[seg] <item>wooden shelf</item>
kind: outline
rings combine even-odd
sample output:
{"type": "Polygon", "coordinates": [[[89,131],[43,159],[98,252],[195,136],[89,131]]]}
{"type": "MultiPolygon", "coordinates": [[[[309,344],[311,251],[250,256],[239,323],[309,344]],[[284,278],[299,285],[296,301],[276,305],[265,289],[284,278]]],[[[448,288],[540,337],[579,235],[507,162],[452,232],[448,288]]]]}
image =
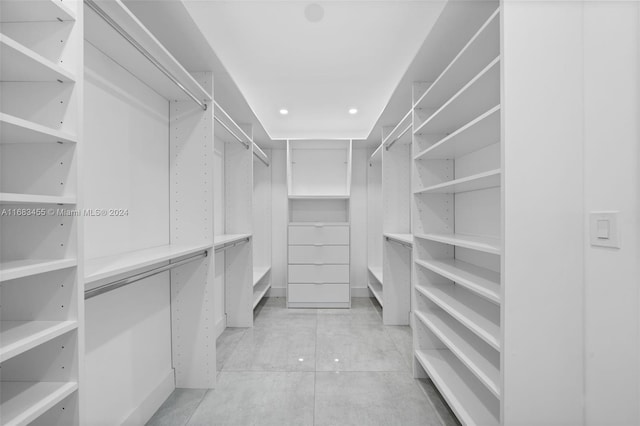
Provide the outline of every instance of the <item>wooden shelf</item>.
{"type": "Polygon", "coordinates": [[[33,1],[25,1],[19,0],[17,1],[0,1],[0,22],[28,22],[51,21],[75,21],[75,13],[63,3],[58,0],[47,0],[39,1],[36,6],[33,1]]]}
{"type": "Polygon", "coordinates": [[[85,284],[89,284],[94,282],[124,274],[130,273],[137,270],[206,250],[211,249],[212,243],[199,243],[191,245],[167,245],[128,252],[100,258],[90,259],[85,262],[85,284]]]}
{"type": "Polygon", "coordinates": [[[31,423],[51,408],[78,389],[78,384],[75,382],[12,382],[4,381],[0,383],[0,398],[1,402],[0,411],[2,414],[2,426],[25,425],[31,423]]]}
{"type": "Polygon", "coordinates": [[[288,198],[292,200],[322,200],[343,199],[348,199],[351,197],[347,194],[317,194],[315,195],[289,195],[288,198]]]}
{"type": "Polygon", "coordinates": [[[438,134],[445,135],[456,131],[482,112],[500,103],[500,58],[496,57],[492,62],[441,107],[432,114],[421,124],[415,128],[414,134],[438,134]]]}
{"type": "Polygon", "coordinates": [[[0,139],[2,144],[13,143],[76,143],[77,140],[75,136],[35,123],[0,112],[0,139]]]}
{"type": "Polygon", "coordinates": [[[433,284],[428,286],[415,284],[416,290],[454,318],[495,349],[500,351],[500,310],[496,305],[478,297],[464,289],[451,284],[433,284]]]}
{"type": "Polygon", "coordinates": [[[373,266],[369,266],[368,269],[370,273],[371,273],[381,286],[383,285],[383,272],[382,267],[373,266]]]}
{"type": "Polygon", "coordinates": [[[499,403],[454,355],[448,350],[419,350],[415,352],[415,356],[439,390],[446,401],[463,425],[481,425],[486,426],[499,425],[499,403]]]}
{"type": "Polygon", "coordinates": [[[499,304],[501,299],[500,294],[501,290],[500,285],[500,274],[496,272],[470,264],[466,262],[455,259],[438,259],[422,260],[416,259],[415,263],[444,277],[453,281],[457,284],[494,303],[499,304]]]}
{"type": "Polygon", "coordinates": [[[225,234],[214,236],[214,249],[222,248],[222,247],[228,244],[239,242],[248,238],[251,238],[251,234],[225,234]]]}
{"type": "Polygon", "coordinates": [[[442,311],[425,312],[415,311],[416,317],[440,340],[446,345],[449,349],[489,390],[496,398],[500,398],[500,357],[498,352],[488,346],[447,314],[442,311]]]}
{"type": "Polygon", "coordinates": [[[77,266],[77,259],[28,259],[26,260],[11,260],[0,263],[0,282],[16,279],[54,271],[77,266]]]}
{"type": "Polygon", "coordinates": [[[438,108],[452,96],[455,91],[466,84],[477,72],[483,68],[500,53],[500,33],[499,12],[497,9],[477,32],[415,103],[414,108],[438,108]]]}
{"type": "Polygon", "coordinates": [[[267,283],[259,285],[256,287],[254,287],[254,291],[253,310],[256,307],[271,287],[271,283],[267,281],[267,283]]]}
{"type": "Polygon", "coordinates": [[[0,363],[49,341],[61,335],[77,328],[77,321],[0,321],[0,363]]]}
{"type": "MultiPolygon", "coordinates": [[[[181,88],[136,49],[121,35],[112,28],[108,23],[89,7],[85,7],[84,37],[86,41],[94,46],[112,59],[167,100],[187,100],[191,99],[181,88]]],[[[122,1],[99,1],[98,5],[108,17],[133,39],[186,89],[202,102],[210,102],[213,98],[171,54],[125,5],[122,1]]]]}
{"type": "Polygon", "coordinates": [[[253,271],[253,287],[255,287],[267,274],[271,269],[271,266],[255,266],[254,264],[253,271]]]}
{"type": "Polygon", "coordinates": [[[71,82],[75,81],[73,74],[5,35],[0,34],[0,81],[41,82],[47,81],[71,82]]]}
{"type": "Polygon", "coordinates": [[[417,190],[413,194],[431,194],[454,193],[459,193],[498,187],[501,185],[501,170],[498,169],[493,170],[454,180],[435,185],[417,190]]]}
{"type": "Polygon", "coordinates": [[[380,306],[384,307],[383,298],[383,288],[381,284],[372,282],[368,282],[368,287],[380,305],[380,306]]]}
{"type": "Polygon", "coordinates": [[[501,108],[499,105],[492,108],[454,132],[439,141],[430,147],[417,154],[414,158],[416,160],[424,159],[428,160],[439,159],[456,159],[468,154],[476,151],[493,144],[500,142],[500,112],[501,108]]]}
{"type": "Polygon", "coordinates": [[[461,247],[498,255],[501,255],[501,243],[500,239],[491,237],[476,236],[461,234],[443,234],[429,233],[427,234],[414,234],[415,238],[423,239],[461,247]]]}
{"type": "Polygon", "coordinates": [[[387,233],[383,233],[384,237],[399,243],[411,246],[413,245],[413,235],[411,234],[405,234],[387,233]]]}
{"type": "Polygon", "coordinates": [[[37,195],[27,194],[5,193],[0,193],[0,204],[48,204],[71,205],[76,204],[76,198],[72,196],[57,196],[37,195]]]}
{"type": "Polygon", "coordinates": [[[386,148],[392,143],[397,140],[397,143],[411,143],[411,131],[413,120],[413,110],[411,109],[392,130],[383,140],[381,146],[384,146],[386,148]]]}

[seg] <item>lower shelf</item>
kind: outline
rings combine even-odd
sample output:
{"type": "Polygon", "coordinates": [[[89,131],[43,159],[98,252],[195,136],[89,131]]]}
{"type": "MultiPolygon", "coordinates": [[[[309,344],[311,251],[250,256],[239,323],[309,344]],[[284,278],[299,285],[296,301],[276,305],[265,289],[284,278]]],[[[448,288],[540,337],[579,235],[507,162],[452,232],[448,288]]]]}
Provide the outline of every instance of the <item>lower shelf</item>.
{"type": "Polygon", "coordinates": [[[1,401],[0,410],[2,414],[2,426],[22,425],[30,423],[36,419],[65,398],[77,390],[78,386],[76,382],[0,382],[0,397],[1,401]]]}
{"type": "Polygon", "coordinates": [[[368,287],[380,305],[381,306],[383,307],[383,290],[382,286],[378,283],[372,282],[371,281],[368,283],[368,287]]]}
{"type": "Polygon", "coordinates": [[[381,286],[383,285],[383,272],[382,267],[370,266],[368,267],[370,273],[371,273],[381,286]]]}
{"type": "Polygon", "coordinates": [[[253,296],[254,294],[253,308],[255,309],[256,307],[271,287],[271,283],[268,281],[264,283],[254,287],[254,291],[253,296]]]}
{"type": "Polygon", "coordinates": [[[253,286],[256,287],[260,282],[267,274],[270,271],[271,267],[269,266],[254,266],[253,271],[253,286]]]}
{"type": "Polygon", "coordinates": [[[449,350],[416,350],[415,356],[439,390],[455,414],[463,425],[499,425],[499,400],[495,398],[449,350]]]}
{"type": "Polygon", "coordinates": [[[0,363],[9,359],[72,330],[77,328],[77,321],[0,321],[0,363]]]}

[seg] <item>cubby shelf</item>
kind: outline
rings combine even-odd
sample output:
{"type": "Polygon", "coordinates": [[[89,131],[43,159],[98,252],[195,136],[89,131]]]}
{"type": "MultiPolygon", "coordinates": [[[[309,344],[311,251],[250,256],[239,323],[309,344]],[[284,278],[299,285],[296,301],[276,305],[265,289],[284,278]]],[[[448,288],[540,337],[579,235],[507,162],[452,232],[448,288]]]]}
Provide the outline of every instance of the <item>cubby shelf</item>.
{"type": "Polygon", "coordinates": [[[460,260],[454,259],[432,259],[422,260],[416,259],[415,263],[444,277],[453,281],[457,284],[463,286],[478,295],[496,304],[500,304],[500,274],[485,268],[482,268],[460,260]]]}
{"type": "Polygon", "coordinates": [[[501,173],[501,169],[496,169],[466,177],[419,189],[414,192],[414,194],[431,194],[454,193],[458,193],[492,188],[500,186],[501,173]]]}
{"type": "Polygon", "coordinates": [[[474,118],[481,112],[499,103],[500,67],[500,58],[496,57],[466,85],[455,94],[443,105],[429,116],[419,125],[415,127],[414,134],[446,134],[454,132],[474,118]]]}
{"type": "Polygon", "coordinates": [[[452,159],[458,158],[481,149],[490,145],[500,142],[500,105],[497,105],[474,119],[465,125],[419,153],[414,158],[415,160],[452,159]]]}
{"type": "Polygon", "coordinates": [[[72,196],[59,196],[37,195],[28,194],[6,193],[0,193],[0,204],[47,204],[68,205],[72,205],[76,203],[76,197],[72,196]]]}
{"type": "Polygon", "coordinates": [[[414,353],[416,358],[436,385],[442,395],[463,425],[477,425],[490,426],[499,424],[499,403],[459,360],[449,350],[441,349],[439,350],[419,350],[414,353]]]}
{"type": "Polygon", "coordinates": [[[0,22],[31,22],[54,21],[72,21],[76,20],[74,12],[69,9],[64,3],[58,0],[46,0],[37,2],[37,7],[32,1],[4,1],[0,2],[0,22]]]}
{"type": "Polygon", "coordinates": [[[190,245],[181,245],[173,244],[138,250],[94,259],[90,259],[85,262],[85,283],[88,284],[105,279],[134,271],[139,269],[144,268],[206,250],[211,249],[212,244],[207,242],[190,245]]]}
{"type": "Polygon", "coordinates": [[[415,239],[416,238],[433,241],[456,246],[475,250],[492,254],[501,254],[501,242],[499,238],[479,236],[460,234],[448,234],[428,233],[426,234],[414,234],[415,239]]]}
{"type": "Polygon", "coordinates": [[[77,321],[0,321],[0,362],[3,362],[22,353],[72,330],[77,328],[77,321]]]}
{"type": "Polygon", "coordinates": [[[224,234],[220,235],[216,235],[214,238],[214,248],[217,249],[221,248],[226,245],[234,243],[239,242],[246,239],[251,238],[251,234],[224,234]]]}
{"type": "Polygon", "coordinates": [[[0,140],[2,144],[13,143],[77,143],[77,138],[73,135],[26,120],[4,113],[0,113],[0,140]]]}
{"type": "Polygon", "coordinates": [[[253,271],[253,283],[254,289],[267,274],[272,268],[269,266],[255,266],[254,264],[253,271]]]}
{"type": "Polygon", "coordinates": [[[73,82],[75,78],[72,73],[66,70],[60,66],[48,60],[37,53],[5,35],[0,34],[0,81],[7,81],[36,82],[44,81],[73,82]]]}
{"type": "Polygon", "coordinates": [[[500,313],[496,305],[481,299],[464,289],[458,288],[454,285],[444,284],[420,285],[416,284],[415,288],[421,294],[450,315],[466,327],[496,350],[500,351],[500,313]]]}
{"type": "Polygon", "coordinates": [[[382,284],[383,286],[383,272],[382,267],[373,266],[369,266],[368,268],[370,273],[371,273],[381,286],[382,284]]]}
{"type": "Polygon", "coordinates": [[[384,307],[383,289],[382,285],[378,282],[371,282],[371,280],[368,284],[368,287],[380,305],[380,306],[384,307]]]}
{"type": "Polygon", "coordinates": [[[413,246],[413,235],[411,234],[405,234],[389,233],[385,233],[383,235],[390,240],[392,240],[399,243],[411,246],[412,244],[413,246]]]}
{"type": "Polygon", "coordinates": [[[32,422],[51,408],[78,389],[78,384],[75,382],[18,382],[2,381],[0,384],[0,397],[1,401],[0,410],[2,414],[2,426],[10,426],[25,425],[32,422]]]}
{"type": "Polygon", "coordinates": [[[499,353],[482,342],[453,318],[442,311],[436,311],[426,312],[416,311],[415,315],[447,347],[489,390],[496,398],[500,398],[500,388],[499,353]]]}
{"type": "Polygon", "coordinates": [[[0,263],[0,282],[59,270],[77,266],[77,259],[25,259],[23,260],[8,260],[0,263]]]}

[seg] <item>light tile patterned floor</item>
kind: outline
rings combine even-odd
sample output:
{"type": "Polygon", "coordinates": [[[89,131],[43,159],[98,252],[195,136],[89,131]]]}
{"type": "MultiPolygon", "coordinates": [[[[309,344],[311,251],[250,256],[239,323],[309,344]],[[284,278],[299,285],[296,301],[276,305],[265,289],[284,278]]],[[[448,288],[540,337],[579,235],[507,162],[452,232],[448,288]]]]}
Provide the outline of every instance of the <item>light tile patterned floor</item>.
{"type": "Polygon", "coordinates": [[[217,341],[218,378],[215,390],[195,390],[177,389],[147,424],[152,426],[223,425],[243,426],[248,425],[350,425],[365,426],[454,425],[458,424],[429,380],[414,380],[411,375],[412,355],[412,336],[409,326],[382,326],[380,307],[372,299],[354,298],[350,310],[330,309],[287,309],[284,298],[268,298],[256,308],[253,329],[227,328],[217,341]]]}

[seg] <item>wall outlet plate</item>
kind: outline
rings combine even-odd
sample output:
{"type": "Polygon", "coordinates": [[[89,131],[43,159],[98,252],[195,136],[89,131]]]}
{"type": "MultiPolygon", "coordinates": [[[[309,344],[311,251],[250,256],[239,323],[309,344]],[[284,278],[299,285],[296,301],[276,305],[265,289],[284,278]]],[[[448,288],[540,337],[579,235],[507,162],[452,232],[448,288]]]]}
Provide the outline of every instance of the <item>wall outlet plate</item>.
{"type": "Polygon", "coordinates": [[[591,246],[595,246],[615,248],[620,248],[620,235],[618,225],[618,218],[619,212],[615,211],[603,211],[599,212],[591,212],[589,220],[590,230],[590,240],[591,246]]]}

